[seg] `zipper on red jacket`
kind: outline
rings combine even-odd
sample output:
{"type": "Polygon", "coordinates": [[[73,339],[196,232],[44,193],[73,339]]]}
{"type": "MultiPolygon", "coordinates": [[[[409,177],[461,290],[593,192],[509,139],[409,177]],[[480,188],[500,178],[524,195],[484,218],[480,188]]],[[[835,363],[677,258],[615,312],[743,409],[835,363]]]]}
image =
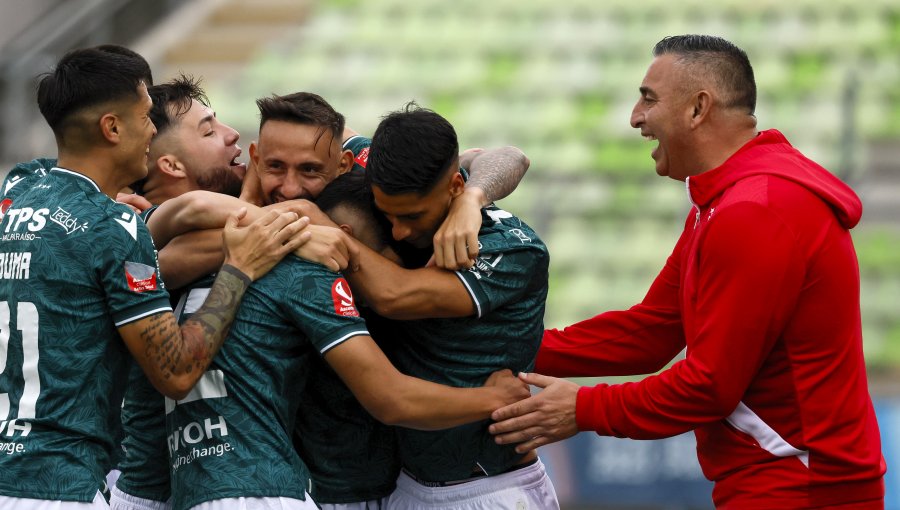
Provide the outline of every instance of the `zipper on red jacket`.
{"type": "Polygon", "coordinates": [[[691,194],[689,182],[690,176],[685,177],[685,187],[687,194],[689,200],[693,208],[696,209],[695,216],[695,222],[693,227],[695,230],[700,220],[700,207],[694,202],[691,194]]]}

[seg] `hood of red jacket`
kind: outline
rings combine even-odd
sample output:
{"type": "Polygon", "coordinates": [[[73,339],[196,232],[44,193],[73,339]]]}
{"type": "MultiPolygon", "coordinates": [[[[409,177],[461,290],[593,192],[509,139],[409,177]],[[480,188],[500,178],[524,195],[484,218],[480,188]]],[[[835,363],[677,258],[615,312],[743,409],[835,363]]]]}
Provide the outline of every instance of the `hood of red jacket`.
{"type": "Polygon", "coordinates": [[[738,181],[747,177],[764,174],[775,176],[794,182],[808,189],[830,205],[841,224],[848,229],[853,228],[860,220],[862,213],[862,204],[859,198],[851,188],[823,167],[804,156],[792,146],[780,132],[774,129],[761,132],[718,167],[687,179],[687,185],[692,201],[700,207],[706,206],[726,189],[738,181]]]}

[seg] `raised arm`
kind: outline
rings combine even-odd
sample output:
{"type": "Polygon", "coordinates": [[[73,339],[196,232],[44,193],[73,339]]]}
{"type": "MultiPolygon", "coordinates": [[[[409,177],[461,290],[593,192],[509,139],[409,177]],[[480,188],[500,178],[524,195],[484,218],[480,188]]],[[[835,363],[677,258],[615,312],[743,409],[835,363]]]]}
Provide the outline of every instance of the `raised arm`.
{"type": "Polygon", "coordinates": [[[528,397],[530,393],[526,385],[517,380],[508,369],[495,373],[479,388],[454,388],[407,376],[397,371],[371,338],[367,336],[356,336],[325,353],[325,359],[334,369],[363,406],[378,420],[386,424],[426,430],[438,430],[488,418],[493,410],[528,397]]]}
{"type": "Polygon", "coordinates": [[[224,230],[225,246],[225,261],[207,299],[198,311],[179,328],[172,312],[157,313],[119,327],[119,332],[129,350],[142,368],[150,381],[162,394],[174,399],[181,399],[186,395],[204,372],[222,344],[241,300],[251,281],[263,275],[287,254],[294,250],[299,242],[297,235],[303,228],[296,214],[271,212],[247,227],[238,227],[239,215],[231,216],[224,230]]]}
{"type": "Polygon", "coordinates": [[[469,173],[469,178],[466,185],[466,191],[477,195],[481,200],[479,208],[506,197],[514,191],[524,176],[530,165],[530,161],[520,149],[511,146],[484,150],[476,149],[465,151],[460,154],[460,166],[467,169],[469,173]]]}
{"type": "Polygon", "coordinates": [[[434,262],[439,267],[452,270],[471,267],[478,254],[477,236],[481,223],[481,208],[508,195],[515,189],[531,163],[519,148],[509,146],[487,150],[471,149],[460,154],[460,166],[469,170],[469,177],[464,192],[454,199],[447,217],[434,236],[434,262]]]}

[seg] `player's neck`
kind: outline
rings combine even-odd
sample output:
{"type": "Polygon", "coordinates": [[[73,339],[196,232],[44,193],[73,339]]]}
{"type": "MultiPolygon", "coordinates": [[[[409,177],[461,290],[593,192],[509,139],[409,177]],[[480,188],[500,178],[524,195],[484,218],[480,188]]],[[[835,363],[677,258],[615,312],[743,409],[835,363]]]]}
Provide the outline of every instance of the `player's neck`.
{"type": "Polygon", "coordinates": [[[99,187],[101,192],[114,199],[119,191],[129,183],[122,183],[122,175],[116,171],[114,162],[103,155],[92,152],[76,154],[60,151],[58,159],[57,166],[84,175],[92,180],[99,187]]]}

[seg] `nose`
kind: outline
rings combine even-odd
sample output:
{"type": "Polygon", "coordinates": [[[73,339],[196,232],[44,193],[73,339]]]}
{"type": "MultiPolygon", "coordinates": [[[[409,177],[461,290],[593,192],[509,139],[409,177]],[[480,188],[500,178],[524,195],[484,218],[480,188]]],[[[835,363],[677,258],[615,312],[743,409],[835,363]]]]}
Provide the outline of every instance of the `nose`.
{"type": "Polygon", "coordinates": [[[640,104],[640,100],[638,100],[633,109],[631,114],[630,121],[630,125],[634,128],[640,128],[644,121],[643,115],[643,111],[640,104]]]}
{"type": "Polygon", "coordinates": [[[225,141],[226,145],[230,146],[236,144],[240,136],[238,132],[234,129],[227,125],[223,125],[226,131],[225,141]]]}
{"type": "Polygon", "coordinates": [[[296,172],[288,170],[280,187],[281,195],[290,200],[291,199],[302,198],[304,191],[303,185],[296,172]]]}
{"type": "Polygon", "coordinates": [[[398,222],[393,222],[392,227],[392,234],[393,238],[397,241],[401,241],[409,237],[411,233],[411,229],[403,225],[398,222]]]}

